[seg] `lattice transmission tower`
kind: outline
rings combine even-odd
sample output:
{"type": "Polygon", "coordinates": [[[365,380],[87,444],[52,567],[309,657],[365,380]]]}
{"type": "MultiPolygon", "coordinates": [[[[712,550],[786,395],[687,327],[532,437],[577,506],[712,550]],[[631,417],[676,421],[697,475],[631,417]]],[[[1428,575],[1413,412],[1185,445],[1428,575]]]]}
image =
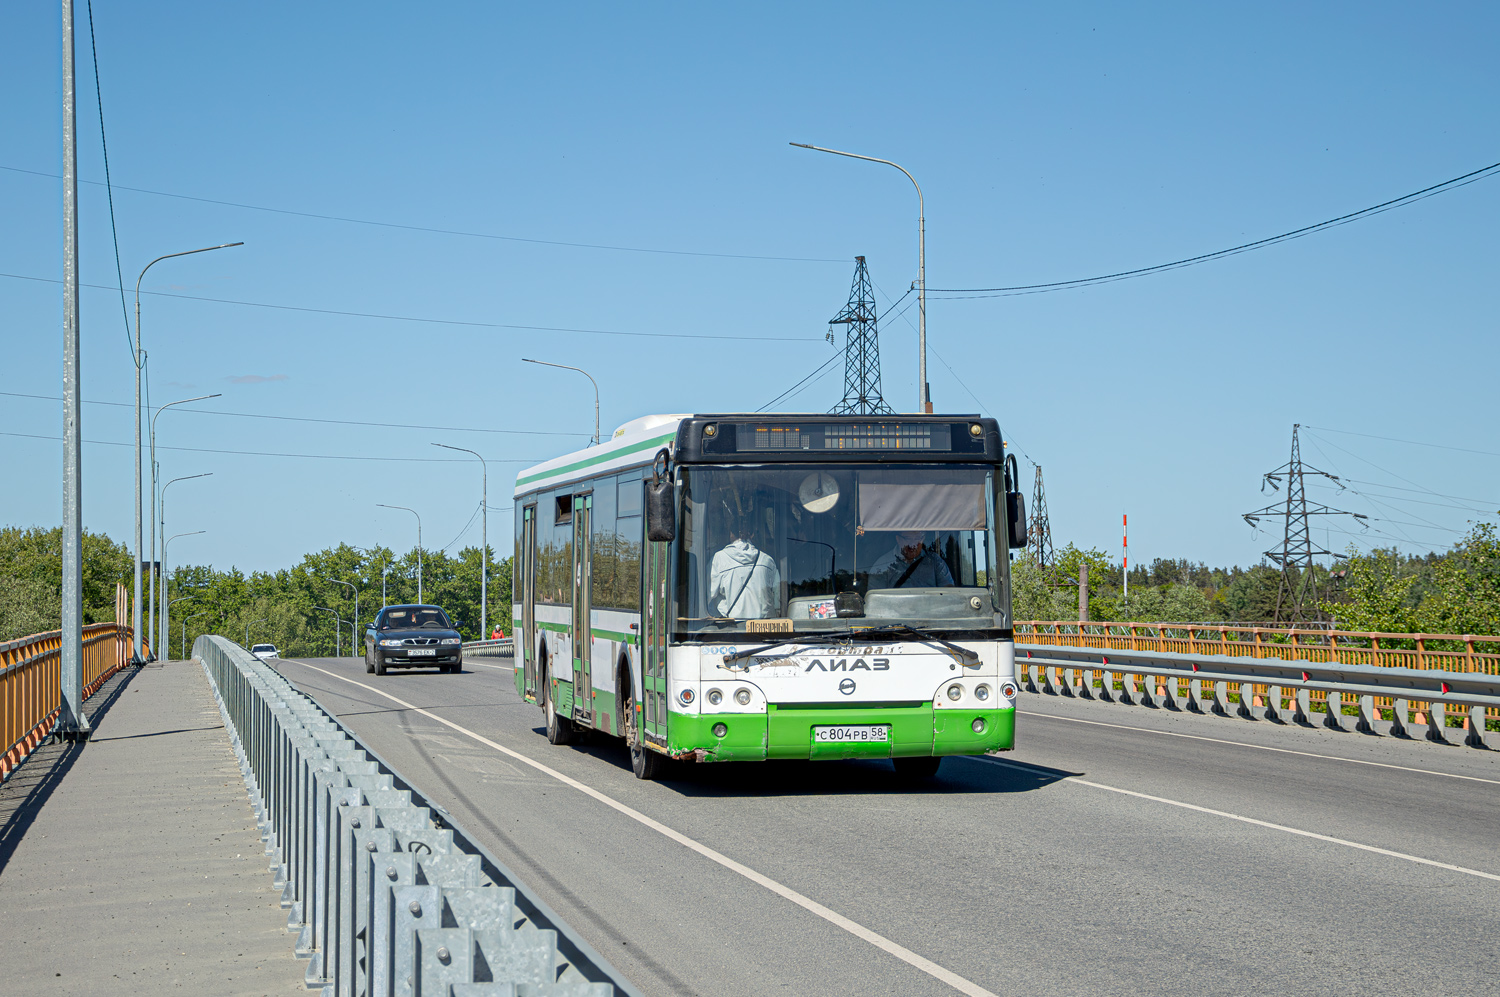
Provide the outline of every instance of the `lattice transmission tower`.
{"type": "Polygon", "coordinates": [[[1054,555],[1041,466],[1035,465],[1035,478],[1027,545],[1029,556],[1049,581],[1054,567],[1054,555]]]}
{"type": "Polygon", "coordinates": [[[845,353],[845,385],[843,399],[829,411],[835,414],[894,414],[894,410],[882,398],[877,321],[878,314],[865,257],[858,256],[849,302],[830,322],[829,341],[834,342],[834,325],[847,325],[847,341],[845,353]]]}
{"type": "Polygon", "coordinates": [[[1294,424],[1290,462],[1263,475],[1262,491],[1268,483],[1275,490],[1280,490],[1282,481],[1287,482],[1285,501],[1242,515],[1251,526],[1258,526],[1261,517],[1281,516],[1284,522],[1283,542],[1280,547],[1264,552],[1266,557],[1281,566],[1281,573],[1274,622],[1298,622],[1323,619],[1318,582],[1313,570],[1314,558],[1332,554],[1313,543],[1308,517],[1318,515],[1349,515],[1360,521],[1368,519],[1364,515],[1331,508],[1319,503],[1308,503],[1304,478],[1309,475],[1325,477],[1344,488],[1338,476],[1306,465],[1301,459],[1299,437],[1300,424],[1294,424]]]}

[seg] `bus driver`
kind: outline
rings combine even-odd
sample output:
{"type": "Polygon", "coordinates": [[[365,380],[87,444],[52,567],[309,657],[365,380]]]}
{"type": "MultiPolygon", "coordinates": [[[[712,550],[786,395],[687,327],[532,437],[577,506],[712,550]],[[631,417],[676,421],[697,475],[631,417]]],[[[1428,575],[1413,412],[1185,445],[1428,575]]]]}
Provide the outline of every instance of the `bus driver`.
{"type": "Polygon", "coordinates": [[[923,531],[903,531],[896,533],[896,547],[872,568],[869,575],[871,588],[931,587],[947,587],[955,585],[947,564],[935,553],[924,545],[925,535],[923,531]]]}

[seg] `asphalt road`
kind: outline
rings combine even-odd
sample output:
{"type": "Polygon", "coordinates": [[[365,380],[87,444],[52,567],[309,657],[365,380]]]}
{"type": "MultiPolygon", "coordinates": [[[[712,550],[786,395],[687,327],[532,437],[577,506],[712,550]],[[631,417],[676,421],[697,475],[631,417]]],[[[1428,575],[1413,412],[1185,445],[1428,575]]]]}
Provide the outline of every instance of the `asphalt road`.
{"type": "Polygon", "coordinates": [[[985,759],[948,759],[932,783],[904,787],[883,761],[678,766],[666,782],[634,780],[621,742],[604,737],[567,748],[547,744],[540,709],[519,701],[505,659],[473,659],[460,676],[424,671],[368,676],[358,658],[282,661],[280,669],[457,820],[648,994],[754,995],[1149,994],[1500,994],[1500,753],[1024,694],[1016,752],[985,759]]]}

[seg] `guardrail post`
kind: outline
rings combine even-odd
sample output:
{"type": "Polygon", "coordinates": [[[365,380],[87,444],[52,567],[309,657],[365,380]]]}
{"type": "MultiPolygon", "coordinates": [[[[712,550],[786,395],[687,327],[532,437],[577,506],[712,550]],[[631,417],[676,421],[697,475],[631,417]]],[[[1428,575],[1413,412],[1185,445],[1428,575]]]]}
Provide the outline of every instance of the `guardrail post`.
{"type": "Polygon", "coordinates": [[[1379,721],[1379,711],[1375,708],[1374,695],[1361,695],[1358,700],[1359,716],[1356,725],[1356,730],[1363,733],[1372,734],[1379,734],[1376,725],[1379,721]]]}
{"type": "Polygon", "coordinates": [[[1468,708],[1468,715],[1467,722],[1468,730],[1465,740],[1465,744],[1470,747],[1479,748],[1487,747],[1484,735],[1486,722],[1485,707],[1477,705],[1473,705],[1468,708]]]}
{"type": "Polygon", "coordinates": [[[1305,687],[1299,687],[1294,690],[1292,705],[1293,711],[1293,722],[1298,724],[1312,726],[1310,699],[1310,691],[1305,687]]]}
{"type": "Polygon", "coordinates": [[[1326,694],[1326,710],[1323,720],[1323,725],[1331,729],[1340,731],[1344,729],[1342,725],[1342,698],[1339,692],[1330,690],[1326,694]]]}
{"type": "Polygon", "coordinates": [[[1411,734],[1408,724],[1410,701],[1404,698],[1396,698],[1393,703],[1392,712],[1392,724],[1389,731],[1391,736],[1401,738],[1410,738],[1411,734]]]}

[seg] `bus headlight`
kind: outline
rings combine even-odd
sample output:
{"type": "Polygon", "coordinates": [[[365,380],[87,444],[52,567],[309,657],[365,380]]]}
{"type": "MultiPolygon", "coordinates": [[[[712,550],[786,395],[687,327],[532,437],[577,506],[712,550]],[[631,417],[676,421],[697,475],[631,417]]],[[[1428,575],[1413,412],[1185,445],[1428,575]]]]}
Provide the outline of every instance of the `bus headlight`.
{"type": "Polygon", "coordinates": [[[713,735],[718,738],[722,738],[726,736],[727,732],[727,725],[721,722],[713,725],[712,730],[713,735]]]}
{"type": "Polygon", "coordinates": [[[985,722],[982,718],[976,718],[972,723],[971,727],[975,734],[980,734],[984,733],[986,727],[985,722]]]}
{"type": "Polygon", "coordinates": [[[947,695],[950,700],[955,702],[961,699],[964,691],[962,685],[955,683],[948,687],[947,691],[947,695]]]}
{"type": "Polygon", "coordinates": [[[738,704],[742,706],[748,706],[752,697],[749,689],[741,688],[735,692],[735,699],[738,704]]]}
{"type": "Polygon", "coordinates": [[[715,688],[709,690],[706,696],[708,703],[713,706],[718,706],[722,701],[722,693],[719,689],[715,688]]]}
{"type": "Polygon", "coordinates": [[[683,688],[678,695],[679,701],[684,705],[689,705],[694,701],[695,695],[694,691],[690,688],[683,688]]]}
{"type": "Polygon", "coordinates": [[[982,702],[988,700],[991,694],[991,688],[986,684],[980,684],[975,690],[976,698],[982,702]]]}

